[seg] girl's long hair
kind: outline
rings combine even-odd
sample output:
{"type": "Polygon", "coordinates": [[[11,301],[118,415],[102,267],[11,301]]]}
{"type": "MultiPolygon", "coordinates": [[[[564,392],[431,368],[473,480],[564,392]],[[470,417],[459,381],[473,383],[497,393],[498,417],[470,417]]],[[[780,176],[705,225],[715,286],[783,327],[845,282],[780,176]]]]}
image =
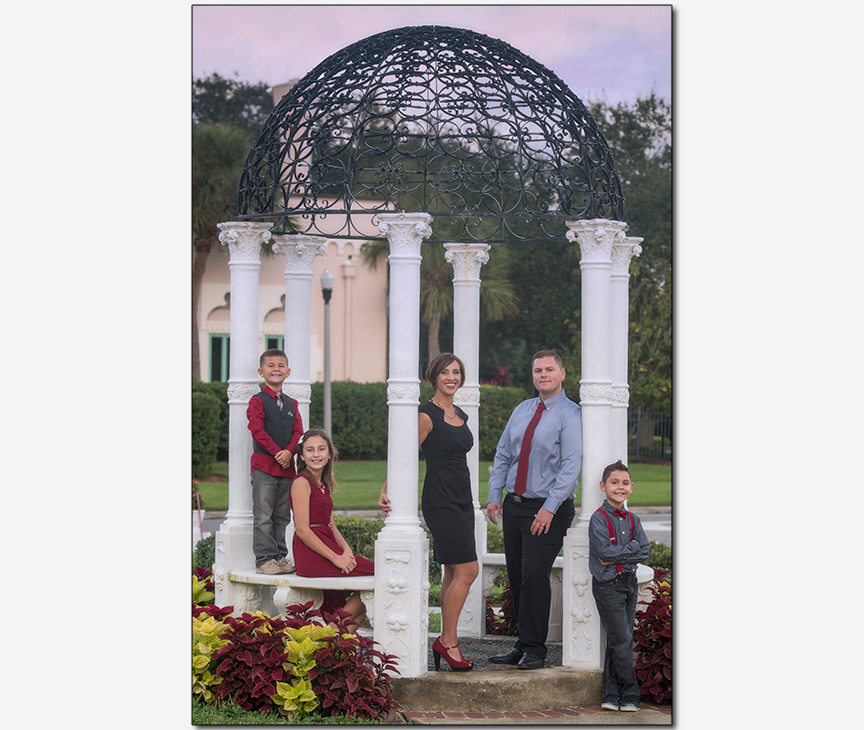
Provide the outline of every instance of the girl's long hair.
{"type": "Polygon", "coordinates": [[[297,462],[297,473],[304,475],[314,483],[315,481],[309,470],[303,457],[303,446],[308,438],[316,436],[325,440],[329,450],[330,458],[322,471],[321,479],[323,484],[328,488],[331,494],[338,492],[338,486],[333,475],[333,468],[338,456],[338,453],[332,442],[332,440],[328,433],[322,428],[311,428],[304,433],[299,442],[296,456],[297,462]]]}

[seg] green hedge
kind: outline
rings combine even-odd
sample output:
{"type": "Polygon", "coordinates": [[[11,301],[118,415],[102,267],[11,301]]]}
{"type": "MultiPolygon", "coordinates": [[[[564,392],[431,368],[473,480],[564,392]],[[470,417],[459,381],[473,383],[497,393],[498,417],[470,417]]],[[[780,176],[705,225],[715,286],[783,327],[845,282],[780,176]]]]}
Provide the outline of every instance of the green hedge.
{"type": "Polygon", "coordinates": [[[219,418],[220,404],[217,397],[207,392],[193,390],[192,397],[192,477],[203,477],[209,474],[212,463],[217,460],[221,424],[219,418]]]}
{"type": "Polygon", "coordinates": [[[334,521],[335,525],[352,549],[354,553],[374,561],[374,545],[379,531],[384,527],[383,519],[368,519],[356,516],[334,514],[334,521]]]}
{"type": "MultiPolygon", "coordinates": [[[[333,438],[343,460],[383,460],[387,458],[387,434],[388,416],[386,383],[357,383],[345,381],[331,383],[332,419],[333,438]]],[[[522,388],[481,385],[481,407],[479,411],[480,461],[489,461],[493,459],[498,441],[515,406],[530,396],[522,388]]],[[[323,426],[323,383],[313,383],[310,408],[310,426],[323,426]]],[[[424,402],[432,397],[434,390],[428,382],[420,382],[420,403],[424,402]]]]}
{"type": "MultiPolygon", "coordinates": [[[[341,515],[335,514],[334,519],[337,528],[355,553],[374,561],[375,541],[379,532],[384,527],[384,521],[379,518],[368,519],[356,516],[341,515]]],[[[434,560],[431,534],[427,527],[423,525],[429,541],[429,568],[428,575],[431,585],[440,584],[441,578],[441,565],[434,560]]]]}
{"type": "MultiPolygon", "coordinates": [[[[336,381],[331,384],[333,438],[342,460],[385,460],[387,456],[387,437],[388,415],[386,383],[358,383],[347,381],[336,381]]],[[[491,461],[494,457],[496,445],[514,407],[531,395],[521,388],[481,385],[481,407],[479,413],[480,450],[479,457],[480,461],[491,461]]],[[[206,383],[194,382],[193,387],[193,451],[197,434],[194,421],[201,418],[218,418],[217,460],[227,460],[228,448],[228,408],[226,383],[206,383]],[[219,410],[214,416],[212,405],[206,413],[196,412],[194,401],[195,395],[210,395],[219,401],[219,410]]],[[[309,423],[304,427],[323,426],[323,383],[312,383],[309,423]]],[[[428,382],[420,382],[420,403],[432,398],[433,388],[428,382]]],[[[202,424],[201,428],[205,431],[211,427],[202,424]]]]}
{"type": "MultiPolygon", "coordinates": [[[[332,437],[339,454],[340,460],[385,460],[387,452],[387,433],[388,415],[386,383],[358,383],[347,381],[331,382],[332,437]]],[[[323,383],[312,383],[309,422],[306,427],[324,427],[323,407],[323,383]]]]}
{"type": "Polygon", "coordinates": [[[668,572],[671,579],[672,561],[672,548],[664,544],[654,540],[650,540],[650,550],[649,555],[645,562],[645,564],[652,568],[657,568],[668,572]]]}
{"type": "Polygon", "coordinates": [[[480,442],[479,461],[493,461],[497,445],[512,412],[515,407],[524,400],[534,396],[519,388],[481,385],[481,406],[479,410],[479,426],[480,442]]]}
{"type": "Polygon", "coordinates": [[[227,395],[227,383],[223,382],[206,382],[193,381],[192,390],[193,395],[196,393],[205,393],[215,396],[219,402],[220,406],[218,413],[219,431],[217,442],[217,461],[227,461],[228,457],[229,409],[227,395]]]}
{"type": "Polygon", "coordinates": [[[193,552],[193,567],[210,570],[214,570],[215,558],[215,533],[198,541],[193,552]]]}

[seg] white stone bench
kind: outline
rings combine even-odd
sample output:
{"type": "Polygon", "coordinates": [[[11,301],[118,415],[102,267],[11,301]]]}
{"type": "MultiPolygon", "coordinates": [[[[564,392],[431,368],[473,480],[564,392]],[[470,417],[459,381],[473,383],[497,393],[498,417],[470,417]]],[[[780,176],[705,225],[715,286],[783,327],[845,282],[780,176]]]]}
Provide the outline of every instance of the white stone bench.
{"type": "Polygon", "coordinates": [[[287,606],[295,604],[303,604],[313,601],[313,608],[320,608],[323,601],[323,590],[338,590],[359,591],[360,597],[366,608],[368,620],[373,627],[374,591],[375,576],[313,577],[298,576],[294,573],[273,575],[260,574],[253,570],[228,571],[227,576],[229,581],[254,586],[266,586],[275,588],[272,599],[275,611],[280,616],[284,616],[287,606]]]}

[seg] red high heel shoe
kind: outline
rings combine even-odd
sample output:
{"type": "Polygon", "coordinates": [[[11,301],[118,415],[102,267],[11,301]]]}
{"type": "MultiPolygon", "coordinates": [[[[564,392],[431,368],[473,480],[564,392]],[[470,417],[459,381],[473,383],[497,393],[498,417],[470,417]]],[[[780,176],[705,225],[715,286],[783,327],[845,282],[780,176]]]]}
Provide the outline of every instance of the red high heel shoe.
{"type": "Polygon", "coordinates": [[[454,646],[447,647],[442,644],[439,636],[433,644],[433,655],[435,670],[440,671],[440,660],[442,656],[445,659],[452,671],[468,671],[474,668],[471,661],[465,659],[464,657],[460,660],[455,660],[451,658],[447,651],[459,647],[458,641],[454,646]]]}

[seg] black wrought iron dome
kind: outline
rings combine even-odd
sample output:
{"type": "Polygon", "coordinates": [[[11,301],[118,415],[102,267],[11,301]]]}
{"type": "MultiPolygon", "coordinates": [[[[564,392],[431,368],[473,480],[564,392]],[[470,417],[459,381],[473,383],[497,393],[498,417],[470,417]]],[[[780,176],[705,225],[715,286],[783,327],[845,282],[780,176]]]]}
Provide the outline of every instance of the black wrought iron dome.
{"type": "Polygon", "coordinates": [[[596,218],[624,220],[624,201],[617,169],[606,140],[585,106],[554,73],[508,44],[473,31],[437,26],[399,28],[366,38],[330,56],[294,85],[277,105],[255,141],[244,166],[236,203],[235,220],[272,221],[274,233],[300,232],[337,238],[380,238],[369,224],[357,228],[358,218],[389,211],[427,212],[433,216],[433,240],[501,242],[561,239],[566,231],[565,220],[596,218]]]}

